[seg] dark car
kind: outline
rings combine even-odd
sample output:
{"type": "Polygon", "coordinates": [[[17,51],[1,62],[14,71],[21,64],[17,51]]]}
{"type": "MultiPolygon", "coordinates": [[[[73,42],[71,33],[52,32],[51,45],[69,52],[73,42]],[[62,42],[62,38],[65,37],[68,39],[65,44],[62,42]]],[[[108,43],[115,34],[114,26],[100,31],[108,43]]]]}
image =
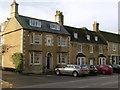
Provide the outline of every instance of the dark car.
{"type": "Polygon", "coordinates": [[[89,69],[89,75],[97,75],[98,73],[98,71],[95,65],[87,65],[89,69]]]}
{"type": "Polygon", "coordinates": [[[106,65],[98,65],[96,66],[98,70],[99,75],[100,74],[104,74],[104,75],[108,74],[112,74],[113,72],[112,66],[110,65],[104,64],[106,65]]]}
{"type": "Polygon", "coordinates": [[[69,65],[69,64],[64,66],[57,68],[59,67],[55,68],[55,71],[56,75],[65,74],[69,75],[73,75],[74,77],[81,76],[82,76],[89,73],[89,72],[81,67],[82,66],[76,65],[69,65]]]}
{"type": "Polygon", "coordinates": [[[113,64],[111,65],[113,69],[114,74],[115,73],[120,73],[120,65],[118,64],[113,64]]]}

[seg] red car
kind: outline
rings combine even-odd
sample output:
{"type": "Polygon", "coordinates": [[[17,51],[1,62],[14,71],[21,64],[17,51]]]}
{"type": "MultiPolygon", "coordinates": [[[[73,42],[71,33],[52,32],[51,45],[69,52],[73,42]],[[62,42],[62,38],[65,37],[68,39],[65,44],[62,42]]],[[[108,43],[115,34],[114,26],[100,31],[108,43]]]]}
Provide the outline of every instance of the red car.
{"type": "Polygon", "coordinates": [[[99,75],[100,74],[104,74],[104,75],[108,74],[112,74],[113,72],[112,66],[110,65],[106,65],[108,64],[104,65],[100,65],[96,66],[98,70],[99,75]]]}

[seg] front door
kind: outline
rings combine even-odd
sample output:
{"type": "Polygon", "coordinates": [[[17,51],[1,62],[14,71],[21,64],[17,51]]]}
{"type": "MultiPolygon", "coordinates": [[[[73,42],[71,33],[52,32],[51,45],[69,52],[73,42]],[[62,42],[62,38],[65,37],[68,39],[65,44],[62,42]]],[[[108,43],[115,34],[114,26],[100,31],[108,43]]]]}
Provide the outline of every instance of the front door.
{"type": "Polygon", "coordinates": [[[93,59],[90,59],[90,65],[93,65],[93,59]]]}
{"type": "Polygon", "coordinates": [[[46,59],[47,57],[46,62],[46,67],[47,69],[51,69],[51,53],[48,53],[46,59]]]}

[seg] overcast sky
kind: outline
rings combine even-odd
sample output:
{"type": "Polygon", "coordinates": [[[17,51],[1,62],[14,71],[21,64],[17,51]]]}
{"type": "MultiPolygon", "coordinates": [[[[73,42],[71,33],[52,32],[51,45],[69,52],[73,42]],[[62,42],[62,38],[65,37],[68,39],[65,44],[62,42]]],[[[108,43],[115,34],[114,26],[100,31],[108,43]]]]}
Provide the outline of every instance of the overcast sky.
{"type": "MultiPolygon", "coordinates": [[[[19,5],[19,14],[21,15],[28,16],[36,18],[50,21],[54,21],[54,17],[56,9],[57,10],[61,10],[59,11],[63,12],[64,18],[64,24],[69,26],[78,27],[86,27],[91,30],[92,30],[92,25],[94,21],[97,21],[99,24],[100,30],[111,32],[118,33],[118,1],[120,0],[16,0],[16,1],[19,5]]],[[[0,22],[6,21],[7,17],[10,17],[10,6],[13,0],[0,0],[0,22]]]]}

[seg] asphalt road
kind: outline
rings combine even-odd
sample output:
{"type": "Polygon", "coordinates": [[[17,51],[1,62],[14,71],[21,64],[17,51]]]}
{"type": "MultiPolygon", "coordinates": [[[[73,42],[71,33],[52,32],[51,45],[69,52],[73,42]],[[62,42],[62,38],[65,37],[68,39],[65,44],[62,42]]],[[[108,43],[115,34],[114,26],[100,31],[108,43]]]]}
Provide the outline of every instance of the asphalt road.
{"type": "Polygon", "coordinates": [[[14,73],[8,72],[3,72],[2,75],[3,80],[8,81],[12,83],[13,83],[14,87],[17,88],[118,88],[118,74],[106,75],[89,76],[84,77],[80,77],[66,76],[57,76],[53,74],[51,75],[22,75],[14,73]]]}

